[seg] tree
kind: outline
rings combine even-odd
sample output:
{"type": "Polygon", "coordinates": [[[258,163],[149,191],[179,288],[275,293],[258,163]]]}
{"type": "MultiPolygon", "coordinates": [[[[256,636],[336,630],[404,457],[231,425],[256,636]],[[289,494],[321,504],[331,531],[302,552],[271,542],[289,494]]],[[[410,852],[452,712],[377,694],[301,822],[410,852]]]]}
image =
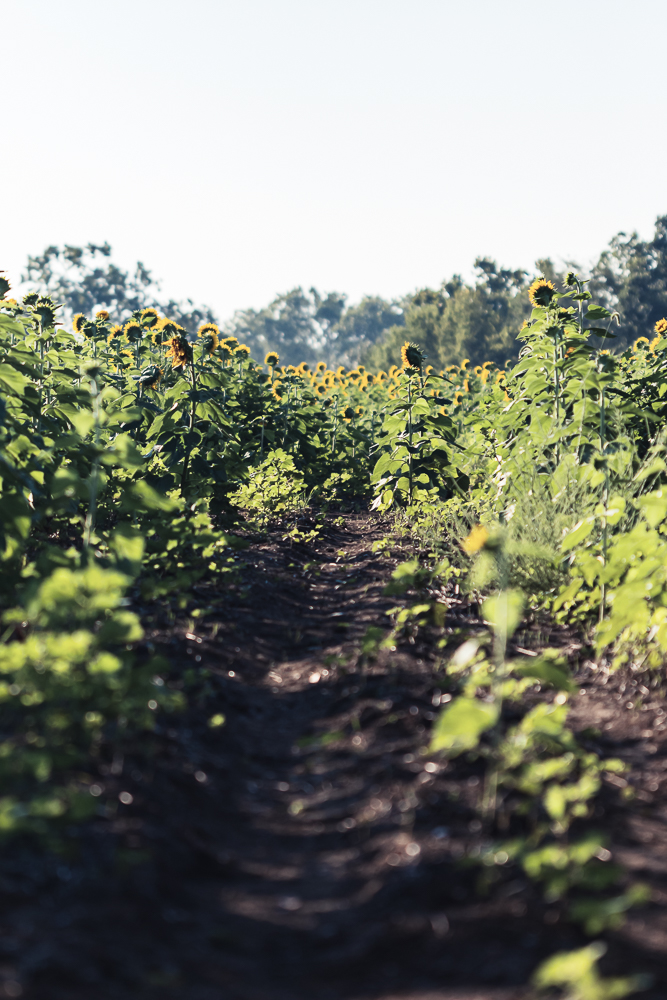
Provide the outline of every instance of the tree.
{"type": "Polygon", "coordinates": [[[655,321],[667,317],[667,215],[656,218],[655,231],[652,241],[642,241],[635,231],[629,237],[621,231],[612,239],[593,269],[589,287],[595,299],[620,313],[619,339],[615,343],[620,350],[640,336],[653,338],[655,321]]]}
{"type": "Polygon", "coordinates": [[[401,345],[406,339],[418,343],[427,353],[430,365],[439,368],[468,359],[473,366],[490,360],[503,368],[508,359],[516,358],[521,345],[517,337],[523,321],[531,312],[527,292],[527,275],[525,271],[504,269],[488,258],[478,258],[475,263],[476,279],[473,285],[466,284],[458,274],[435,290],[427,288],[420,289],[404,302],[405,325],[392,327],[384,336],[365,352],[364,363],[373,370],[399,363],[401,345]]]}
{"type": "Polygon", "coordinates": [[[106,309],[115,323],[125,322],[135,310],[154,307],[180,324],[192,335],[202,323],[216,321],[214,313],[207,307],[197,307],[190,299],[180,302],[161,297],[159,284],[141,262],[137,263],[133,273],[124,270],[111,261],[112,249],[108,243],[98,245],[90,243],[86,247],[49,245],[41,255],[29,257],[23,279],[41,293],[49,295],[63,306],[63,320],[71,322],[72,315],[79,313],[89,316],[101,309],[106,309]]]}
{"type": "Polygon", "coordinates": [[[365,297],[359,305],[346,309],[346,296],[336,292],[321,294],[313,287],[306,293],[300,286],[278,296],[265,308],[258,310],[250,309],[238,311],[225,326],[226,332],[234,335],[249,346],[253,355],[261,360],[269,349],[277,351],[283,364],[299,365],[303,360],[312,366],[319,361],[325,361],[331,368],[343,364],[349,367],[358,364],[363,351],[374,342],[391,326],[403,320],[401,310],[394,304],[377,297],[365,297]]]}

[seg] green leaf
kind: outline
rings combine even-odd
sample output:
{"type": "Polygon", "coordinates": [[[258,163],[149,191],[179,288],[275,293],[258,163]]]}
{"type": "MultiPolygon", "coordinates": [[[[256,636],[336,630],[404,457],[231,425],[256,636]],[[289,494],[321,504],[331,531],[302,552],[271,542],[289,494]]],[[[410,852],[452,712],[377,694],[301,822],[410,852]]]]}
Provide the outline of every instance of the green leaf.
{"type": "Polygon", "coordinates": [[[667,490],[660,489],[647,494],[639,499],[639,505],[641,513],[652,528],[656,527],[663,522],[667,513],[667,490]]]}
{"type": "Polygon", "coordinates": [[[595,517],[589,517],[580,521],[565,535],[561,544],[561,551],[566,552],[578,545],[588,537],[594,528],[595,522],[595,517]]]}
{"type": "Polygon", "coordinates": [[[461,697],[454,701],[441,712],[435,724],[430,748],[431,752],[446,751],[449,756],[455,756],[466,750],[472,749],[478,745],[482,733],[496,724],[498,720],[500,709],[496,702],[482,702],[474,698],[461,697]]]}
{"type": "Polygon", "coordinates": [[[568,676],[565,670],[544,658],[540,657],[513,667],[513,672],[522,677],[529,677],[534,678],[559,690],[570,692],[575,690],[576,686],[568,676]]]}
{"type": "Polygon", "coordinates": [[[32,384],[28,378],[11,365],[3,363],[0,366],[0,383],[17,395],[23,395],[27,386],[32,384]]]}
{"type": "Polygon", "coordinates": [[[506,637],[512,636],[521,620],[525,600],[522,592],[518,590],[506,590],[486,600],[482,606],[482,612],[485,619],[490,622],[496,631],[506,637]]]}

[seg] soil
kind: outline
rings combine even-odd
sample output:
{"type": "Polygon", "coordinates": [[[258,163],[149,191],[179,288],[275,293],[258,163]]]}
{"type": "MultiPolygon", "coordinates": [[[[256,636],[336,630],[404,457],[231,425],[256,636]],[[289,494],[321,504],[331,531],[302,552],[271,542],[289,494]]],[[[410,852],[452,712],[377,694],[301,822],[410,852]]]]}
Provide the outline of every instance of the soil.
{"type": "MultiPolygon", "coordinates": [[[[154,738],[101,768],[97,779],[108,806],[94,823],[70,831],[70,848],[44,856],[27,845],[13,846],[0,861],[0,994],[36,1000],[479,1000],[527,1000],[532,972],[547,955],[581,946],[589,940],[511,866],[496,869],[498,880],[482,885],[479,867],[464,860],[486,837],[474,809],[482,789],[482,764],[462,758],[446,763],[428,753],[429,733],[443,693],[442,653],[430,634],[369,656],[361,652],[368,627],[388,628],[387,611],[404,600],[382,593],[400,554],[388,556],[371,548],[389,529],[364,512],[331,521],[308,547],[284,541],[278,531],[245,551],[237,580],[222,593],[199,587],[196,597],[209,613],[196,619],[189,606],[171,621],[144,607],[148,645],[167,655],[173,676],[206,678],[192,691],[187,712],[160,722],[154,738]],[[222,727],[208,724],[218,712],[227,718],[222,727]]],[[[601,797],[595,820],[609,835],[611,856],[652,889],[651,902],[630,912],[622,929],[602,936],[610,946],[601,966],[606,974],[652,973],[655,984],[641,996],[654,1000],[667,996],[667,707],[664,696],[629,671],[611,675],[588,660],[576,634],[563,628],[551,632],[527,629],[515,638],[522,650],[557,644],[569,653],[580,687],[571,712],[572,725],[596,752],[625,759],[632,771],[622,778],[613,776],[601,797]]],[[[480,626],[471,609],[450,593],[446,628],[455,643],[480,626]]]]}

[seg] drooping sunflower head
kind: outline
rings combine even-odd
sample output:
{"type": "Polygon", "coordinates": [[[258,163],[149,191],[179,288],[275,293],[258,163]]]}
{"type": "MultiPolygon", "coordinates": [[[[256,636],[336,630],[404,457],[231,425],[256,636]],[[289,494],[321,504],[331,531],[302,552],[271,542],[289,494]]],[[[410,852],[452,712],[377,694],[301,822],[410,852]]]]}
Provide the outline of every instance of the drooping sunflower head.
{"type": "Polygon", "coordinates": [[[99,325],[106,324],[110,318],[110,313],[106,310],[99,310],[95,315],[95,322],[99,325]]]}
{"type": "Polygon", "coordinates": [[[271,389],[271,393],[274,398],[279,402],[281,402],[285,395],[285,388],[281,382],[276,379],[272,384],[271,389]]]}
{"type": "Polygon", "coordinates": [[[156,309],[149,307],[141,311],[140,322],[143,327],[151,330],[155,328],[159,322],[159,315],[156,309]]]}
{"type": "Polygon", "coordinates": [[[87,321],[83,314],[76,314],[73,318],[72,324],[75,333],[79,334],[83,333],[83,328],[87,321]]]}
{"type": "Polygon", "coordinates": [[[413,343],[406,341],[401,348],[402,369],[421,370],[423,363],[426,359],[426,355],[419,346],[413,343]]]}
{"type": "Polygon", "coordinates": [[[140,323],[135,320],[131,320],[124,326],[124,333],[129,343],[138,343],[143,339],[144,331],[140,323]]]}
{"type": "Polygon", "coordinates": [[[0,272],[0,300],[5,298],[5,295],[10,291],[11,285],[8,279],[4,276],[4,272],[0,272]]]}
{"type": "Polygon", "coordinates": [[[555,294],[555,287],[553,283],[545,279],[544,276],[540,276],[531,285],[528,292],[530,301],[533,306],[540,306],[545,307],[549,306],[555,294]]]}
{"type": "Polygon", "coordinates": [[[48,297],[39,297],[33,307],[33,314],[43,330],[52,329],[56,323],[56,311],[59,307],[48,297]]]}
{"type": "Polygon", "coordinates": [[[238,339],[234,336],[229,336],[223,339],[223,343],[228,347],[230,351],[234,352],[239,343],[238,339]]]}
{"type": "Polygon", "coordinates": [[[238,344],[234,350],[235,356],[241,360],[247,359],[250,355],[250,349],[246,345],[242,344],[238,344]]]}
{"type": "Polygon", "coordinates": [[[188,341],[184,335],[184,330],[170,338],[167,342],[168,350],[166,356],[172,359],[172,368],[186,367],[184,366],[192,361],[193,355],[192,345],[188,341]]]}
{"type": "Polygon", "coordinates": [[[638,337],[633,343],[632,348],[635,353],[639,350],[646,350],[650,345],[648,338],[644,337],[638,337]]]}
{"type": "Polygon", "coordinates": [[[25,295],[23,299],[23,305],[26,307],[31,307],[35,305],[39,298],[39,294],[35,292],[32,292],[25,295]]]}
{"type": "Polygon", "coordinates": [[[667,319],[663,318],[656,322],[654,327],[655,333],[661,335],[667,332],[667,319]]]}
{"type": "Polygon", "coordinates": [[[141,386],[148,389],[155,390],[163,376],[163,371],[158,365],[150,365],[141,372],[138,382],[141,386]]]}
{"type": "Polygon", "coordinates": [[[263,363],[269,367],[274,368],[279,365],[279,356],[277,352],[273,351],[269,351],[266,355],[263,363]]]}
{"type": "Polygon", "coordinates": [[[199,330],[197,336],[202,339],[202,345],[209,355],[212,355],[219,345],[220,341],[219,335],[220,331],[216,324],[208,323],[202,326],[199,330]]]}

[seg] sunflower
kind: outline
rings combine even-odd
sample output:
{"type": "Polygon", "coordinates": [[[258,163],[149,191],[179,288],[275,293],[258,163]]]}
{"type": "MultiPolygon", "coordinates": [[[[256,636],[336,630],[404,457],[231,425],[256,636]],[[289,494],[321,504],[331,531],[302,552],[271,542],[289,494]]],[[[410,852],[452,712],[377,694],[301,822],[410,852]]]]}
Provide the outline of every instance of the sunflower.
{"type": "Polygon", "coordinates": [[[159,324],[159,315],[156,309],[150,307],[142,310],[140,317],[140,322],[143,327],[152,330],[159,324]]]}
{"type": "Polygon", "coordinates": [[[555,287],[553,283],[545,279],[544,276],[540,276],[531,285],[528,292],[530,301],[533,306],[540,306],[544,307],[549,306],[555,294],[555,287]]]}
{"type": "Polygon", "coordinates": [[[4,272],[0,272],[0,299],[4,299],[5,295],[10,291],[11,285],[8,279],[4,276],[4,272]]]}
{"type": "Polygon", "coordinates": [[[632,348],[635,353],[640,349],[644,350],[650,346],[648,338],[644,337],[638,337],[633,343],[632,348]]]}
{"type": "Polygon", "coordinates": [[[123,331],[122,325],[115,325],[111,328],[106,340],[110,344],[115,341],[118,343],[123,331]]]}
{"type": "Polygon", "coordinates": [[[33,308],[34,314],[38,319],[42,329],[50,329],[54,327],[56,322],[55,314],[57,307],[49,297],[39,297],[33,308]]]}
{"type": "Polygon", "coordinates": [[[315,391],[318,396],[325,396],[327,392],[327,387],[324,383],[320,383],[315,386],[315,391]]]}
{"type": "Polygon", "coordinates": [[[228,336],[221,342],[232,352],[234,352],[239,343],[238,339],[234,336],[228,336]]]}
{"type": "Polygon", "coordinates": [[[306,375],[309,371],[309,367],[306,362],[302,362],[296,369],[297,374],[302,375],[300,376],[306,375]]]}
{"type": "Polygon", "coordinates": [[[283,385],[280,381],[277,380],[272,383],[271,393],[275,399],[279,402],[281,402],[285,394],[285,389],[283,385]]]}
{"type": "Polygon", "coordinates": [[[216,324],[208,323],[202,326],[199,330],[197,336],[202,339],[202,346],[208,353],[210,357],[218,347],[220,342],[219,335],[220,331],[216,324]]]}
{"type": "Polygon", "coordinates": [[[248,358],[250,355],[250,349],[246,345],[242,344],[238,344],[234,349],[235,355],[241,360],[248,358]]]}
{"type": "Polygon", "coordinates": [[[355,410],[351,407],[347,406],[342,414],[344,420],[349,423],[353,419],[355,415],[355,410]]]}
{"type": "Polygon", "coordinates": [[[263,363],[271,368],[276,368],[279,364],[279,356],[277,352],[273,351],[269,351],[266,355],[263,363]]]}
{"type": "Polygon", "coordinates": [[[180,334],[176,334],[167,341],[168,350],[166,356],[172,359],[172,368],[184,368],[186,364],[192,361],[193,355],[192,347],[185,337],[180,334]]]}
{"type": "Polygon", "coordinates": [[[143,371],[138,379],[138,384],[145,388],[155,390],[163,376],[163,372],[162,369],[155,365],[150,365],[143,371]]]}
{"type": "Polygon", "coordinates": [[[464,393],[460,391],[456,391],[454,394],[454,404],[459,406],[464,396],[464,393]]]}
{"type": "Polygon", "coordinates": [[[321,361],[319,362],[318,362],[315,369],[317,373],[321,374],[325,372],[327,367],[325,362],[321,361]]]}
{"type": "Polygon", "coordinates": [[[479,523],[472,530],[467,537],[461,544],[464,551],[469,555],[474,554],[484,548],[489,538],[489,531],[479,523]]]}
{"type": "Polygon", "coordinates": [[[656,322],[654,327],[655,333],[661,335],[667,332],[667,319],[663,318],[656,322]]]}
{"type": "Polygon", "coordinates": [[[87,321],[83,314],[76,314],[73,318],[72,324],[75,333],[79,334],[83,333],[83,328],[87,321]]]}
{"type": "Polygon", "coordinates": [[[35,305],[39,298],[39,294],[35,292],[32,292],[25,295],[23,299],[23,305],[27,307],[31,307],[35,305]]]}
{"type": "Polygon", "coordinates": [[[144,333],[142,326],[136,320],[131,320],[124,326],[124,334],[129,343],[137,343],[142,340],[144,333]]]}
{"type": "Polygon", "coordinates": [[[380,384],[388,377],[386,372],[384,370],[380,370],[375,377],[376,384],[380,384]]]}
{"type": "Polygon", "coordinates": [[[401,348],[401,354],[402,366],[403,370],[412,369],[421,371],[422,366],[426,356],[419,346],[413,343],[406,341],[401,348]]]}
{"type": "Polygon", "coordinates": [[[104,324],[108,322],[110,318],[110,313],[106,310],[99,310],[95,315],[95,319],[96,323],[100,324],[104,324]]]}

